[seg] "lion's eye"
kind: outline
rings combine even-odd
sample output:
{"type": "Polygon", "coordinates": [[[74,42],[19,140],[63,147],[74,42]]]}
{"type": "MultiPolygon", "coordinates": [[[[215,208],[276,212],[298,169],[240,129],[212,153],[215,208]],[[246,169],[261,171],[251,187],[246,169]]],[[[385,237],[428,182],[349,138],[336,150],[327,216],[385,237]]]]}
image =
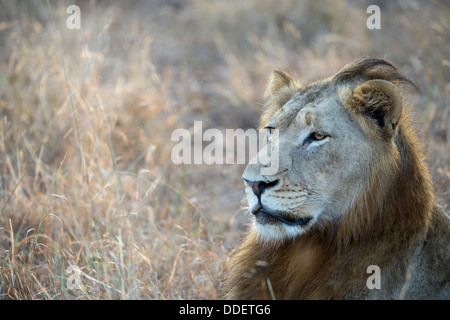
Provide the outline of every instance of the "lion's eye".
{"type": "Polygon", "coordinates": [[[326,135],[315,132],[313,132],[312,134],[311,132],[310,138],[311,140],[318,141],[325,139],[327,137],[326,135]]]}
{"type": "Polygon", "coordinates": [[[275,128],[271,127],[267,126],[269,127],[265,127],[266,130],[267,128],[267,132],[269,136],[272,135],[273,131],[274,133],[275,128]]]}
{"type": "Polygon", "coordinates": [[[266,143],[270,143],[269,142],[272,137],[273,132],[274,134],[275,128],[273,127],[268,126],[264,128],[267,130],[266,139],[266,143]]]}

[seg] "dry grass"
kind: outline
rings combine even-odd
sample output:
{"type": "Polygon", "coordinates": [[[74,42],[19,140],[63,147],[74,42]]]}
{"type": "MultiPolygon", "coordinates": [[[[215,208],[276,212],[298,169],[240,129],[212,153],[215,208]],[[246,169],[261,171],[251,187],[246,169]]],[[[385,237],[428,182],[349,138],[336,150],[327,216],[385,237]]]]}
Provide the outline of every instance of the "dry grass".
{"type": "Polygon", "coordinates": [[[382,30],[366,29],[366,6],[352,1],[168,1],[126,1],[128,2],[93,1],[81,3],[81,30],[68,30],[66,25],[68,1],[0,1],[0,182],[0,299],[218,299],[219,276],[229,251],[238,243],[248,218],[240,203],[242,196],[241,165],[205,165],[175,166],[170,162],[171,134],[175,128],[191,128],[194,120],[203,120],[203,128],[247,128],[256,126],[263,89],[268,74],[275,68],[285,69],[305,82],[334,73],[345,64],[360,56],[369,55],[385,57],[401,68],[420,87],[421,93],[411,99],[417,110],[417,122],[441,203],[449,205],[450,167],[449,150],[450,92],[449,7],[443,2],[410,1],[393,4],[382,1],[382,30]],[[66,284],[69,265],[76,265],[83,270],[83,290],[70,290],[66,284]]]}

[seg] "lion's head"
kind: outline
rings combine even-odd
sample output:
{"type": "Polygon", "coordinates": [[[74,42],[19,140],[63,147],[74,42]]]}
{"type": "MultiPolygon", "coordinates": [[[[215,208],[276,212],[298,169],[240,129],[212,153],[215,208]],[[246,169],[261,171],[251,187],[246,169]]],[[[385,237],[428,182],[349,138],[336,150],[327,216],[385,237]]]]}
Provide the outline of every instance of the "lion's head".
{"type": "Polygon", "coordinates": [[[394,142],[402,115],[402,98],[396,83],[410,83],[389,63],[380,59],[362,59],[345,67],[335,76],[303,86],[285,72],[273,71],[265,94],[269,100],[261,119],[261,127],[267,130],[268,147],[276,145],[279,159],[278,171],[272,175],[261,175],[263,164],[257,163],[249,164],[243,173],[250,212],[254,214],[254,228],[262,240],[277,241],[295,237],[308,231],[322,229],[337,221],[350,210],[366,191],[377,186],[370,185],[378,174],[389,175],[391,170],[395,170],[399,155],[394,142]]]}
{"type": "Polygon", "coordinates": [[[268,102],[261,119],[261,128],[267,129],[267,144],[258,155],[256,161],[251,161],[243,174],[250,211],[254,216],[253,227],[233,254],[228,264],[228,272],[222,288],[226,297],[232,299],[250,299],[275,298],[286,299],[309,298],[331,299],[380,298],[450,298],[449,272],[450,250],[450,220],[434,203],[432,181],[414,132],[409,110],[402,98],[401,84],[413,85],[390,63],[381,59],[365,58],[348,65],[332,77],[303,86],[285,72],[275,71],[271,76],[266,93],[268,102]],[[371,290],[367,285],[367,268],[374,265],[381,270],[381,290],[371,290]],[[267,154],[274,161],[277,165],[267,162],[267,154]],[[273,174],[266,174],[270,163],[273,174]]]}

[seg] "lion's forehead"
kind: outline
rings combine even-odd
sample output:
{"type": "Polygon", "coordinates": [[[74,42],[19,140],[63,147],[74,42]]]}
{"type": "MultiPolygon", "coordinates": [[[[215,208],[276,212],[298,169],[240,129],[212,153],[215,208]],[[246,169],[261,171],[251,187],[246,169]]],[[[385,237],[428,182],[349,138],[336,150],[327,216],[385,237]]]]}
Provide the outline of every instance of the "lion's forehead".
{"type": "Polygon", "coordinates": [[[333,113],[338,111],[338,105],[339,98],[336,93],[336,89],[323,84],[316,84],[316,85],[302,89],[295,93],[285,105],[275,113],[273,118],[277,128],[281,129],[286,128],[292,124],[302,124],[306,123],[308,126],[312,124],[312,118],[316,116],[316,113],[321,113],[321,115],[328,113],[333,113]]]}

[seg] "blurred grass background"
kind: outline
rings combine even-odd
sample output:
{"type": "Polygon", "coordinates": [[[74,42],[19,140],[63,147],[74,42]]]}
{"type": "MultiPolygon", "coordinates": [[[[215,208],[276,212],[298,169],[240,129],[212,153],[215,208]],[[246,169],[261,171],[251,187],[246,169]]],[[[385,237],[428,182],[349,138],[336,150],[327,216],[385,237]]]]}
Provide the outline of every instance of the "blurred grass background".
{"type": "Polygon", "coordinates": [[[449,141],[450,135],[450,7],[446,1],[263,1],[259,0],[231,1],[167,0],[114,2],[110,1],[0,1],[0,299],[218,299],[219,277],[230,250],[236,246],[246,229],[248,215],[243,205],[242,165],[173,165],[170,159],[172,131],[177,128],[192,128],[194,119],[203,121],[203,128],[256,128],[267,77],[273,69],[284,69],[304,82],[332,75],[346,64],[361,56],[380,56],[397,65],[420,89],[420,94],[410,92],[419,134],[431,168],[440,205],[448,208],[450,179],[449,141]],[[66,7],[75,3],[81,7],[81,30],[68,30],[66,7]],[[381,7],[381,30],[368,30],[366,8],[373,3],[381,7]],[[82,290],[69,289],[67,267],[74,264],[83,270],[82,290]]]}

